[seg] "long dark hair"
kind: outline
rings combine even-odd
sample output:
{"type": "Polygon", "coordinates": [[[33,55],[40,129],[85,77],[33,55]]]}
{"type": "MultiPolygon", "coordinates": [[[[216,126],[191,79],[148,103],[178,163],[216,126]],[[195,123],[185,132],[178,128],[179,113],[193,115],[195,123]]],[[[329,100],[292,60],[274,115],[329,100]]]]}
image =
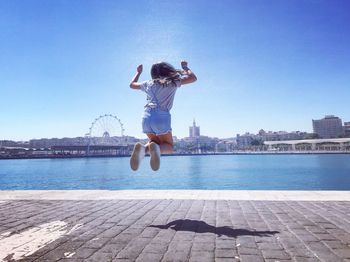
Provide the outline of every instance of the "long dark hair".
{"type": "Polygon", "coordinates": [[[172,84],[176,85],[176,81],[180,81],[181,79],[181,75],[180,71],[176,70],[172,65],[166,62],[159,62],[154,64],[153,63],[151,70],[151,74],[153,81],[162,85],[165,86],[172,84]]]}

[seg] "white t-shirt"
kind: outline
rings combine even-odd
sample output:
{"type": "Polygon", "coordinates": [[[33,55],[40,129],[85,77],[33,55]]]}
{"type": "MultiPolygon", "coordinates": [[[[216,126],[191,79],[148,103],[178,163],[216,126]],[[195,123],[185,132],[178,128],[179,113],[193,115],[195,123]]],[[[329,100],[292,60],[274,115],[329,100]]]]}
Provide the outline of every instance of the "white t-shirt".
{"type": "Polygon", "coordinates": [[[164,111],[168,111],[172,108],[173,102],[177,88],[179,88],[181,84],[182,83],[178,80],[174,82],[177,84],[162,85],[157,83],[152,80],[148,80],[150,81],[146,81],[141,84],[141,90],[145,92],[147,95],[147,103],[145,107],[148,108],[159,108],[159,109],[164,111]]]}

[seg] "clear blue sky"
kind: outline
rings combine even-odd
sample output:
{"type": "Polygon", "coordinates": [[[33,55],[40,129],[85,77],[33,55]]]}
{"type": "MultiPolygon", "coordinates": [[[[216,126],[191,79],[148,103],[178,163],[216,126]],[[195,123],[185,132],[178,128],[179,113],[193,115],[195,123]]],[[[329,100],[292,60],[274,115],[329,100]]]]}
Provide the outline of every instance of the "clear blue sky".
{"type": "Polygon", "coordinates": [[[0,139],[26,140],[31,138],[84,136],[93,119],[102,114],[109,113],[117,115],[124,123],[127,135],[144,137],[141,131],[141,117],[145,100],[145,93],[129,89],[128,85],[138,63],[144,63],[144,72],[140,80],[148,80],[151,63],[161,60],[168,61],[178,67],[181,59],[186,59],[198,77],[198,82],[178,90],[172,112],[173,133],[179,137],[188,136],[188,127],[195,117],[203,135],[222,137],[232,137],[245,131],[256,132],[261,128],[268,130],[292,130],[312,131],[311,120],[320,118],[327,114],[334,114],[350,122],[350,0],[297,0],[283,1],[277,0],[159,1],[155,0],[135,1],[69,1],[1,0],[0,8],[0,139]]]}

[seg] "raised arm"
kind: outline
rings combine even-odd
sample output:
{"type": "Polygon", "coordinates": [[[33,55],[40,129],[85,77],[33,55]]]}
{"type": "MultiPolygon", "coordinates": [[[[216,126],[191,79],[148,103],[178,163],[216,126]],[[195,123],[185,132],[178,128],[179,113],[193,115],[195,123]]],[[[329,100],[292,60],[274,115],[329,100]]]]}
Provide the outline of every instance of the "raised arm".
{"type": "Polygon", "coordinates": [[[185,75],[187,76],[183,78],[181,80],[181,85],[188,84],[195,82],[197,79],[196,75],[188,68],[188,62],[183,60],[182,62],[181,60],[181,65],[185,75]]]}
{"type": "Polygon", "coordinates": [[[139,76],[141,75],[143,68],[142,64],[141,64],[137,66],[137,71],[135,75],[132,79],[130,83],[130,88],[135,89],[140,89],[141,85],[142,84],[138,82],[139,76]]]}

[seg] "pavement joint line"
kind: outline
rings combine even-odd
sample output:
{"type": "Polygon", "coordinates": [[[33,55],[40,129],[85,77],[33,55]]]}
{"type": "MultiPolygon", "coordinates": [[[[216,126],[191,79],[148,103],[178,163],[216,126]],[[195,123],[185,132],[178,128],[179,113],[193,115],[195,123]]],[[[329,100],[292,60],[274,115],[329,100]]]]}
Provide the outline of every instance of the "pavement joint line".
{"type": "Polygon", "coordinates": [[[275,190],[0,190],[0,203],[5,203],[10,200],[96,200],[111,200],[142,199],[156,199],[201,200],[227,200],[284,201],[350,201],[350,191],[307,191],[275,190]]]}
{"type": "MultiPolygon", "coordinates": [[[[0,249],[0,259],[23,258],[27,261],[54,261],[59,259],[77,261],[108,261],[120,258],[139,261],[155,261],[163,259],[165,261],[215,261],[226,256],[228,261],[249,259],[253,261],[307,260],[316,261],[346,261],[350,259],[350,212],[350,201],[288,201],[226,200],[205,200],[196,198],[188,200],[170,199],[128,199],[124,200],[110,198],[87,200],[65,200],[56,192],[55,196],[59,200],[34,199],[30,200],[12,199],[0,207],[0,213],[2,244],[6,243],[8,249],[0,249]],[[29,241],[35,234],[39,234],[38,240],[39,246],[31,244],[18,248],[12,245],[19,236],[28,236],[29,241]],[[178,247],[182,248],[184,252],[179,252],[178,247]],[[52,242],[45,239],[57,239],[52,242]],[[147,231],[152,234],[143,235],[147,231]],[[72,215],[77,217],[71,220],[72,215]],[[82,223],[83,227],[77,228],[82,223]],[[72,228],[77,230],[72,233],[72,228]]],[[[83,199],[95,196],[90,192],[82,192],[83,199]]],[[[191,191],[193,196],[202,197],[198,192],[191,191]]],[[[102,191],[101,196],[108,197],[109,192],[102,191]]],[[[222,197],[216,193],[215,198],[222,197]]]]}

